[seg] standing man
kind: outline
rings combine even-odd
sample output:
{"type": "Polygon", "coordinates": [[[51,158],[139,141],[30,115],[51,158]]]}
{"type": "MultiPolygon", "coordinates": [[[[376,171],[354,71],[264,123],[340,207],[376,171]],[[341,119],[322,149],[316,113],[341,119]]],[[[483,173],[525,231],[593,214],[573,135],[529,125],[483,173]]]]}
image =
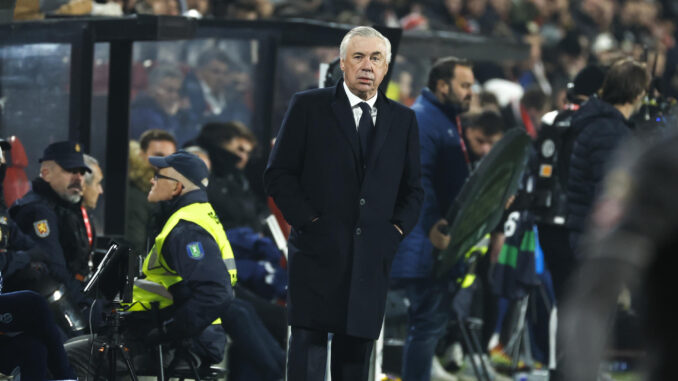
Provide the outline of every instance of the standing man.
{"type": "Polygon", "coordinates": [[[600,91],[600,97],[591,97],[572,117],[572,133],[576,136],[570,157],[567,190],[567,225],[570,230],[570,247],[576,255],[579,237],[586,225],[594,200],[600,190],[602,181],[614,152],[625,138],[631,134],[631,125],[628,120],[640,107],[650,80],[649,74],[645,65],[632,59],[623,59],[614,63],[607,73],[600,91]]]}
{"type": "MultiPolygon", "coordinates": [[[[428,85],[412,106],[420,129],[422,180],[425,196],[420,218],[412,233],[401,244],[395,258],[392,273],[394,287],[403,288],[410,302],[408,313],[408,334],[404,348],[402,376],[404,381],[429,380],[431,376],[431,365],[437,341],[443,336],[449,316],[450,295],[447,291],[448,282],[433,279],[433,248],[443,249],[449,245],[450,237],[440,232],[438,226],[447,224],[444,216],[470,174],[472,163],[485,154],[495,139],[485,138],[481,129],[466,132],[471,144],[466,144],[458,116],[469,109],[474,79],[471,62],[453,57],[447,57],[436,62],[429,73],[428,85]]],[[[501,124],[501,118],[495,115],[496,124],[501,124]]]]}
{"type": "Polygon", "coordinates": [[[328,334],[333,332],[331,370],[333,380],[366,380],[374,341],[379,335],[383,319],[390,266],[398,244],[416,223],[423,196],[420,181],[418,127],[413,113],[405,107],[388,99],[378,89],[387,71],[391,56],[390,41],[371,27],[357,27],[347,33],[340,44],[340,65],[345,77],[336,87],[302,92],[293,97],[274,146],[264,176],[265,187],[293,228],[289,238],[289,282],[288,303],[291,334],[289,347],[287,378],[294,381],[324,380],[328,334]]]}

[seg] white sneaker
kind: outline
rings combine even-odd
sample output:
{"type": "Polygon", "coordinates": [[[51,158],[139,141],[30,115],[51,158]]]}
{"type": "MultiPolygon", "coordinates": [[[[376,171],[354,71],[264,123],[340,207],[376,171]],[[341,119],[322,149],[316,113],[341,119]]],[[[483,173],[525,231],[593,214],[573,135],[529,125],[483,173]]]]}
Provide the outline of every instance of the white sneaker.
{"type": "Polygon", "coordinates": [[[431,381],[458,381],[457,377],[447,372],[442,366],[436,356],[433,357],[431,372],[431,381]]]}

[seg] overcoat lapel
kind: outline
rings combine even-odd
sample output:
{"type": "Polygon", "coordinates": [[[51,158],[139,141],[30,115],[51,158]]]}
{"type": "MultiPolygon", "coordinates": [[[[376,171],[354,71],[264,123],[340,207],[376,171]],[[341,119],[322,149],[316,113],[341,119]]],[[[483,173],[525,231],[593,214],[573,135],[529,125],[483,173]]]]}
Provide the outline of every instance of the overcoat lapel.
{"type": "Polygon", "coordinates": [[[379,90],[378,98],[376,103],[377,113],[376,123],[372,145],[370,151],[367,168],[372,167],[385,141],[392,123],[393,113],[390,109],[391,105],[390,102],[383,93],[379,90]]]}
{"type": "Polygon", "coordinates": [[[354,156],[356,162],[360,162],[360,145],[355,123],[348,99],[343,88],[343,81],[339,81],[335,89],[335,97],[331,105],[334,114],[338,121],[338,126],[348,141],[354,156]]]}

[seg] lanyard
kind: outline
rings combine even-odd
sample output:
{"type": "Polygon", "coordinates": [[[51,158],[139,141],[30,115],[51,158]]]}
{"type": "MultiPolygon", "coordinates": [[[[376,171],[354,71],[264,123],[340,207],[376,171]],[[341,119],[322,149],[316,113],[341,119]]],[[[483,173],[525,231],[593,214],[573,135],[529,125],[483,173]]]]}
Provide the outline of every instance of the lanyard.
{"type": "Polygon", "coordinates": [[[456,123],[459,136],[460,146],[463,154],[470,174],[472,170],[471,162],[469,157],[468,152],[463,136],[461,122],[459,115],[456,118],[456,123]]]}
{"type": "Polygon", "coordinates": [[[529,116],[525,107],[521,104],[520,107],[521,118],[523,123],[525,127],[526,132],[533,138],[531,139],[536,139],[537,135],[537,132],[529,116]]]}
{"type": "Polygon", "coordinates": [[[91,225],[86,210],[84,206],[81,206],[81,211],[83,218],[84,224],[86,228],[88,239],[88,241],[91,248],[92,246],[93,241],[91,225]]]}

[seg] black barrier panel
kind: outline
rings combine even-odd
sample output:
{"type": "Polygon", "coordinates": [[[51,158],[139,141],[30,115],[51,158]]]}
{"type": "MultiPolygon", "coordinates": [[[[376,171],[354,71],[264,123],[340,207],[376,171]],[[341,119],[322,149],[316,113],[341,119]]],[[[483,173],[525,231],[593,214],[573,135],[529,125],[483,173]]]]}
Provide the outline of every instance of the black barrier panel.
{"type": "Polygon", "coordinates": [[[527,160],[530,138],[525,132],[519,129],[510,129],[481,162],[478,167],[471,175],[465,184],[446,215],[446,219],[451,222],[446,233],[451,234],[451,242],[447,249],[440,251],[433,251],[437,262],[435,268],[437,277],[443,277],[462,257],[466,252],[496,227],[501,218],[508,200],[516,191],[527,160]]]}

